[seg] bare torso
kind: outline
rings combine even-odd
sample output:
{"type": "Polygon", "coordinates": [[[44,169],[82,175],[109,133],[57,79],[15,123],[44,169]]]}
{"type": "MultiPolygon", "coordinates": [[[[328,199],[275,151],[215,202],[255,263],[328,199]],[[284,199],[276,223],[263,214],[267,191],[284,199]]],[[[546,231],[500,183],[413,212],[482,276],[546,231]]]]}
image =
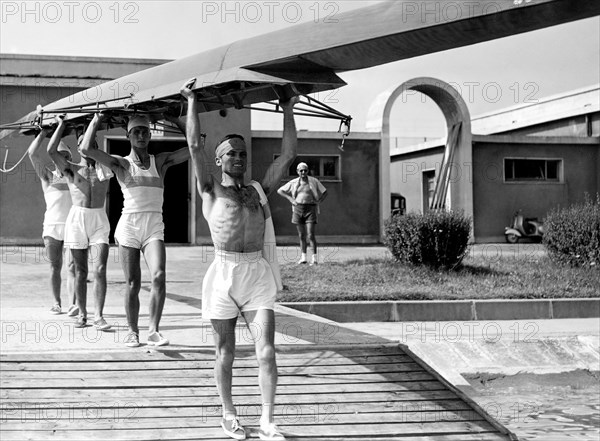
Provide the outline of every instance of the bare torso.
{"type": "Polygon", "coordinates": [[[295,199],[296,203],[301,204],[316,204],[317,201],[314,198],[314,196],[310,188],[308,180],[300,179],[297,194],[295,199]]]}
{"type": "Polygon", "coordinates": [[[235,252],[252,252],[261,251],[263,247],[265,222],[263,210],[260,204],[259,195],[252,186],[230,187],[225,187],[219,183],[215,183],[214,187],[210,193],[206,193],[203,197],[203,213],[209,224],[212,239],[216,250],[235,252]]]}
{"type": "Polygon", "coordinates": [[[70,169],[72,173],[67,175],[73,205],[86,208],[100,208],[104,207],[106,195],[109,185],[109,180],[101,181],[98,178],[94,167],[88,166],[78,166],[72,165],[70,169]]]}

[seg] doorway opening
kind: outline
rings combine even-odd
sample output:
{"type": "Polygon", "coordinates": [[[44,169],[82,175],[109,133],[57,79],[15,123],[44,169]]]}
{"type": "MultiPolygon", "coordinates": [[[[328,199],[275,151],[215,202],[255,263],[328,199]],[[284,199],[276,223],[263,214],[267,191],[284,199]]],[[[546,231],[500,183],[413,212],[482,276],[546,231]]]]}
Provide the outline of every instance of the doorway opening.
{"type": "MultiPolygon", "coordinates": [[[[163,221],[165,225],[165,243],[174,244],[190,244],[190,204],[191,198],[189,178],[189,165],[187,161],[169,168],[164,178],[163,221]]],[[[120,187],[116,179],[111,179],[107,201],[109,222],[111,229],[109,239],[114,244],[114,234],[123,206],[123,195],[120,187]]],[[[160,152],[174,151],[187,146],[185,140],[167,140],[153,139],[149,146],[149,154],[156,154],[160,152]]],[[[108,144],[108,153],[126,157],[130,152],[130,142],[126,139],[109,139],[108,144]]]]}

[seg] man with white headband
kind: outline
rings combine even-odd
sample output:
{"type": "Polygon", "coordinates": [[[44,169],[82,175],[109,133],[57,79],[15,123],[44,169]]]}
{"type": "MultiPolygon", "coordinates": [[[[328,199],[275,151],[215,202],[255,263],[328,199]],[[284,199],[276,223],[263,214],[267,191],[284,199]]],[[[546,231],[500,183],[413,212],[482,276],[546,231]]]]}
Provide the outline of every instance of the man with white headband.
{"type": "MultiPolygon", "coordinates": [[[[48,153],[59,171],[66,176],[73,204],[69,212],[65,225],[65,246],[70,248],[75,270],[75,291],[79,313],[75,326],[79,328],[87,326],[87,293],[88,259],[89,249],[93,247],[94,265],[94,283],[95,305],[94,326],[101,331],[109,330],[110,326],[103,317],[103,312],[107,288],[106,267],[108,257],[110,224],[104,207],[106,196],[109,186],[109,176],[102,180],[98,175],[95,162],[91,159],[82,154],[80,164],[73,164],[58,152],[58,145],[66,126],[64,119],[58,118],[58,125],[48,145],[48,153]]],[[[95,143],[95,139],[87,141],[95,143]]],[[[79,151],[83,150],[80,144],[79,151]]]]}
{"type": "MultiPolygon", "coordinates": [[[[61,298],[61,273],[63,261],[65,222],[72,204],[71,197],[66,179],[55,167],[53,171],[47,165],[48,157],[45,162],[41,155],[43,141],[50,133],[49,129],[43,127],[28,149],[28,155],[41,182],[46,206],[46,210],[44,216],[42,236],[45,248],[45,254],[50,263],[50,285],[54,300],[54,304],[49,312],[56,315],[62,313],[61,298]]],[[[67,292],[72,295],[72,303],[68,311],[69,316],[78,314],[74,290],[74,267],[69,253],[67,257],[67,292]]],[[[71,160],[71,153],[68,147],[61,141],[58,146],[58,152],[67,160],[71,160]]]]}
{"type": "Polygon", "coordinates": [[[235,439],[246,439],[246,433],[239,420],[232,399],[232,367],[235,356],[235,331],[238,314],[242,316],[254,340],[259,367],[259,384],[262,400],[262,411],[258,433],[261,440],[285,440],[274,422],[274,405],[277,381],[277,369],[274,343],[275,321],[273,308],[278,287],[275,265],[271,266],[265,258],[276,251],[267,197],[278,185],[285,172],[296,157],[297,137],[293,111],[297,98],[280,103],[284,114],[284,127],[281,154],[269,167],[261,183],[251,181],[248,186],[244,180],[247,164],[246,144],[240,135],[228,135],[216,146],[214,159],[204,150],[201,140],[196,94],[190,88],[193,82],[188,82],[181,88],[181,94],[188,100],[187,123],[187,139],[202,201],[202,211],[208,223],[215,249],[215,259],[205,275],[202,291],[202,318],[211,321],[216,352],[215,376],[223,408],[222,428],[227,435],[235,439]],[[214,161],[221,170],[222,176],[220,181],[207,172],[207,167],[214,161]]]}
{"type": "MultiPolygon", "coordinates": [[[[129,118],[127,125],[127,134],[131,147],[131,153],[125,157],[109,154],[96,148],[91,144],[87,144],[83,152],[114,172],[122,190],[124,198],[123,210],[115,232],[115,239],[119,246],[119,254],[126,281],[125,288],[125,307],[129,330],[124,342],[127,347],[136,347],[140,345],[138,320],[140,307],[139,294],[141,286],[140,258],[143,253],[151,275],[151,298],[149,308],[148,345],[160,346],[169,344],[169,340],[160,332],[159,327],[166,297],[166,252],[164,242],[164,227],[162,214],[164,177],[170,166],[179,164],[189,159],[189,151],[186,147],[172,152],[162,152],[155,155],[149,154],[148,149],[151,137],[149,117],[143,115],[135,115],[129,118]]],[[[92,138],[107,115],[103,113],[96,113],[84,136],[92,138]]]]}
{"type": "Polygon", "coordinates": [[[301,251],[301,257],[298,264],[307,264],[307,236],[312,250],[312,256],[311,265],[318,264],[317,244],[315,235],[319,205],[327,195],[327,191],[318,179],[309,175],[309,168],[306,163],[300,162],[297,166],[297,173],[299,177],[288,182],[278,189],[277,193],[290,201],[292,205],[292,223],[296,225],[300,241],[301,251]]]}

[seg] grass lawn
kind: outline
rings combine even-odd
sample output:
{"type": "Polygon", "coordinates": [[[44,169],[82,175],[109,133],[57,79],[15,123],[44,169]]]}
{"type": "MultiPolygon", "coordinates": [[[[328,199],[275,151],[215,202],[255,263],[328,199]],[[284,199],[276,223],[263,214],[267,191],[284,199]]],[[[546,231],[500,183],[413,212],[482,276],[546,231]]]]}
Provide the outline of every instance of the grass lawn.
{"type": "Polygon", "coordinates": [[[341,262],[333,262],[315,266],[287,264],[281,266],[284,289],[277,297],[278,302],[382,300],[494,299],[503,298],[519,299],[554,298],[583,298],[600,296],[600,271],[598,267],[574,268],[555,264],[546,256],[529,256],[488,258],[470,254],[463,262],[463,266],[458,270],[447,272],[436,271],[421,267],[406,266],[384,258],[371,258],[341,262]]]}

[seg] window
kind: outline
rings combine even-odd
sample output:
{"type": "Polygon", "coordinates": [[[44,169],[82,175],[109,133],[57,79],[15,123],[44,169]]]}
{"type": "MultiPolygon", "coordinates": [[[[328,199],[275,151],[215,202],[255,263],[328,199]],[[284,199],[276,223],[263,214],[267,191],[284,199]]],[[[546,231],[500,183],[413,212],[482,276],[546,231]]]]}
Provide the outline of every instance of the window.
{"type": "Polygon", "coordinates": [[[322,180],[341,180],[340,165],[340,155],[325,155],[321,156],[311,155],[299,155],[291,165],[288,170],[288,178],[293,178],[297,177],[296,167],[301,161],[307,164],[309,168],[309,175],[322,180]]]}
{"type": "Polygon", "coordinates": [[[561,176],[562,160],[558,159],[532,159],[506,158],[504,161],[504,173],[506,182],[527,181],[560,182],[561,176]]]}

